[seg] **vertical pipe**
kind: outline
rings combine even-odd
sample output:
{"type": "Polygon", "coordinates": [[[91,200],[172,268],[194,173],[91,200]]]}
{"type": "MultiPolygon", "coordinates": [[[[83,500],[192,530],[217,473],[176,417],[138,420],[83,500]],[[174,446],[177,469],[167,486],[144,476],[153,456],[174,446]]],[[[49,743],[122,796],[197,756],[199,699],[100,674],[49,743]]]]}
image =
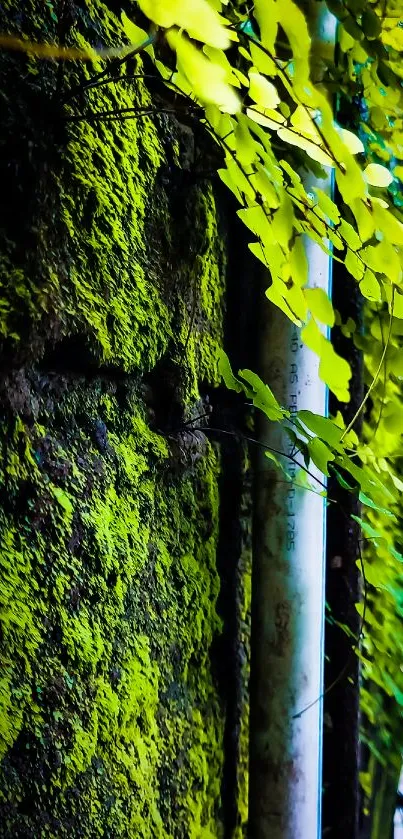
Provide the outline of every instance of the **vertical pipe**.
{"type": "MultiPolygon", "coordinates": [[[[321,821],[322,706],[325,556],[325,502],[323,497],[286,483],[263,455],[259,455],[256,464],[252,609],[251,696],[249,839],[320,839],[321,821]]],[[[327,391],[318,374],[318,358],[301,343],[298,329],[278,310],[272,310],[261,325],[259,338],[261,376],[273,390],[277,399],[293,413],[302,408],[324,415],[327,411],[327,391]]],[[[331,260],[317,244],[306,238],[305,245],[309,269],[309,285],[329,292],[331,283],[331,260]]],[[[318,12],[312,32],[314,43],[325,48],[335,40],[335,20],[320,3],[315,3],[318,12]]],[[[259,434],[261,439],[277,450],[291,452],[290,441],[280,427],[262,420],[259,434]]],[[[311,174],[303,179],[308,192],[316,185],[331,195],[332,179],[329,172],[324,179],[317,179],[311,174]]],[[[295,474],[298,466],[288,462],[288,472],[295,474]]]]}

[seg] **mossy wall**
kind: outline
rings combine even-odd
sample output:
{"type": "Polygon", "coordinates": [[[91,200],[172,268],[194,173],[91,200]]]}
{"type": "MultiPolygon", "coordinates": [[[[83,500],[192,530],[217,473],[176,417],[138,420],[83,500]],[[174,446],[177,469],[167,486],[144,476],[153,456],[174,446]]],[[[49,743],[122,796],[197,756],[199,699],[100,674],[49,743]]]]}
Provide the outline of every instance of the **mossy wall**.
{"type": "MultiPolygon", "coordinates": [[[[221,795],[225,702],[213,676],[210,648],[222,631],[216,605],[220,584],[217,566],[220,454],[203,433],[191,434],[184,424],[207,409],[201,394],[218,385],[217,348],[222,341],[226,233],[211,184],[193,179],[194,135],[173,116],[163,114],[131,120],[91,118],[93,113],[150,106],[151,98],[144,81],[118,82],[81,93],[77,88],[105,65],[42,63],[32,57],[5,53],[0,56],[2,118],[0,127],[2,203],[0,222],[1,449],[0,574],[0,836],[5,837],[107,837],[207,839],[224,835],[221,795]]],[[[121,9],[134,16],[135,4],[112,2],[55,2],[6,0],[0,7],[0,29],[34,40],[85,45],[115,45],[126,41],[120,21],[121,9]]],[[[130,73],[142,71],[138,58],[129,65],[130,73]]]]}

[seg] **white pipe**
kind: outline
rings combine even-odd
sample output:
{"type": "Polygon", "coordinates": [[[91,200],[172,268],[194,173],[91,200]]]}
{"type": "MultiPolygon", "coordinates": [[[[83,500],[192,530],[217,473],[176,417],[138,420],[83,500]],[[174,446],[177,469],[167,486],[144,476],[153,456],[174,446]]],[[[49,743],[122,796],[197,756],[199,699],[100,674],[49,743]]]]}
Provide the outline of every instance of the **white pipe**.
{"type": "MultiPolygon", "coordinates": [[[[259,458],[255,500],[252,614],[250,785],[249,839],[319,839],[321,828],[322,707],[324,644],[325,523],[327,519],[323,497],[287,484],[263,454],[259,458]]],[[[327,389],[318,376],[318,358],[302,344],[298,329],[276,308],[261,329],[261,377],[269,384],[278,400],[293,413],[303,408],[323,415],[327,414],[327,389]]],[[[309,270],[309,286],[322,288],[329,294],[331,282],[331,260],[318,245],[307,238],[305,244],[309,270]]],[[[290,452],[292,445],[278,424],[262,422],[260,438],[279,451],[290,452]]],[[[334,43],[336,22],[322,6],[315,28],[316,43],[334,43]]],[[[310,192],[315,185],[331,195],[332,180],[330,172],[323,181],[311,176],[304,178],[305,189],[310,192]]],[[[292,475],[298,468],[289,461],[286,468],[292,475]]]]}

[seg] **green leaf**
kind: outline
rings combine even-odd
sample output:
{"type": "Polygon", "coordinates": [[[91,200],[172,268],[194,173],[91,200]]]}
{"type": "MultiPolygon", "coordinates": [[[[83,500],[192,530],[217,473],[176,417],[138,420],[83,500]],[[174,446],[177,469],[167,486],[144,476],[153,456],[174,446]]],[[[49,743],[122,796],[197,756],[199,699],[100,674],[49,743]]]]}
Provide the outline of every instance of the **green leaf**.
{"type": "Polygon", "coordinates": [[[336,476],[337,480],[341,487],[347,491],[351,491],[349,492],[355,491],[356,487],[355,486],[351,486],[344,478],[340,472],[336,468],[332,463],[332,471],[336,476]]]}
{"type": "Polygon", "coordinates": [[[360,237],[351,224],[342,219],[341,218],[339,226],[339,232],[342,238],[344,239],[348,246],[350,248],[354,251],[358,250],[362,244],[360,237]]]}
{"type": "Polygon", "coordinates": [[[356,280],[360,281],[363,277],[365,270],[365,266],[363,265],[362,258],[360,258],[352,251],[348,249],[345,259],[345,266],[347,270],[356,280]]]}
{"type": "Polygon", "coordinates": [[[390,243],[397,245],[403,245],[403,224],[394,216],[390,210],[388,211],[377,203],[372,202],[372,212],[375,225],[385,236],[390,243]]]}
{"type": "Polygon", "coordinates": [[[254,405],[262,410],[270,420],[277,421],[290,416],[289,412],[280,406],[270,388],[261,380],[258,375],[247,369],[239,371],[238,375],[242,377],[252,388],[251,394],[246,388],[247,395],[251,397],[254,405]]]}
{"type": "Polygon", "coordinates": [[[367,522],[361,518],[355,515],[352,515],[351,518],[355,520],[359,524],[361,529],[366,537],[372,540],[379,540],[385,541],[385,537],[383,532],[378,529],[374,528],[367,522]]]}
{"type": "Polygon", "coordinates": [[[237,162],[231,158],[226,161],[227,167],[226,169],[219,169],[218,174],[221,179],[234,193],[240,202],[243,203],[242,198],[242,194],[243,194],[252,200],[255,198],[255,193],[252,185],[237,162]]]}
{"type": "MultiPolygon", "coordinates": [[[[393,304],[393,311],[392,313],[395,318],[403,319],[403,295],[397,291],[395,291],[394,299],[393,304]]],[[[391,312],[391,303],[389,300],[389,309],[391,312]]]]}
{"type": "Polygon", "coordinates": [[[400,401],[395,403],[392,403],[387,406],[383,413],[383,425],[387,432],[396,436],[399,437],[403,431],[402,418],[402,407],[400,401]]]}
{"type": "Polygon", "coordinates": [[[323,336],[320,330],[315,321],[311,318],[301,331],[301,338],[305,345],[319,356],[321,352],[323,336]]]}
{"type": "Polygon", "coordinates": [[[330,157],[328,153],[323,150],[319,144],[312,141],[303,136],[299,135],[297,131],[292,130],[288,128],[280,128],[278,131],[278,136],[284,141],[299,148],[308,154],[314,160],[326,166],[333,167],[336,165],[332,157],[330,157]]]}
{"type": "MultiPolygon", "coordinates": [[[[188,32],[189,36],[219,49],[226,49],[231,45],[230,32],[222,23],[223,19],[211,6],[206,0],[174,0],[138,0],[138,4],[143,13],[152,21],[159,26],[169,29],[175,25],[188,32]]],[[[167,35],[173,34],[172,30],[167,35]]]]}
{"type": "MultiPolygon", "coordinates": [[[[138,26],[132,21],[128,17],[125,12],[121,13],[123,28],[131,44],[140,45],[148,40],[149,36],[147,32],[138,26]]],[[[152,57],[154,57],[154,49],[151,44],[143,50],[148,53],[152,57]]]]}
{"type": "Polygon", "coordinates": [[[357,135],[343,128],[338,128],[339,133],[342,139],[344,144],[350,153],[354,155],[354,154],[363,153],[365,150],[363,143],[357,135]]]}
{"type": "Polygon", "coordinates": [[[330,419],[316,414],[307,410],[299,410],[297,416],[306,427],[314,434],[325,442],[332,448],[339,448],[340,441],[343,433],[343,430],[330,419]]]}
{"type": "Polygon", "coordinates": [[[375,302],[381,302],[382,298],[381,287],[373,272],[367,267],[364,276],[359,285],[360,290],[364,297],[375,302]]]}
{"type": "MultiPolygon", "coordinates": [[[[289,260],[290,274],[293,281],[302,288],[308,282],[308,262],[306,252],[302,239],[299,235],[295,240],[289,256],[289,260]]],[[[306,289],[304,295],[306,300],[306,289]]]]}
{"type": "Polygon", "coordinates": [[[264,202],[269,208],[274,209],[278,208],[280,201],[267,169],[262,164],[258,163],[255,166],[255,171],[250,180],[254,187],[261,195],[264,202]]]}
{"type": "Polygon", "coordinates": [[[310,457],[315,465],[318,467],[321,472],[328,476],[329,476],[328,466],[328,462],[335,459],[335,455],[322,440],[316,437],[308,443],[308,449],[310,457]]]}
{"type": "Polygon", "coordinates": [[[325,291],[320,288],[304,288],[304,294],[311,312],[320,322],[330,327],[334,326],[335,319],[333,306],[331,301],[325,291]]]}
{"type": "Polygon", "coordinates": [[[279,12],[278,4],[272,0],[255,0],[254,7],[254,16],[258,22],[262,44],[269,53],[273,53],[278,30],[279,12]]]}
{"type": "Polygon", "coordinates": [[[248,168],[257,159],[257,153],[256,144],[248,128],[248,121],[244,114],[239,114],[237,117],[237,124],[235,129],[236,153],[239,161],[243,167],[248,168]]]}
{"type": "Polygon", "coordinates": [[[196,97],[205,104],[214,104],[222,111],[226,113],[238,113],[241,109],[241,102],[234,88],[227,81],[227,73],[225,68],[211,61],[177,30],[171,29],[166,34],[166,39],[171,48],[176,51],[178,69],[188,81],[196,97]]]}
{"type": "Polygon", "coordinates": [[[336,205],[326,193],[321,189],[317,187],[314,187],[314,191],[317,197],[319,207],[323,212],[334,224],[338,224],[340,220],[340,213],[336,205]]]}
{"type": "Polygon", "coordinates": [[[250,84],[249,87],[249,96],[261,107],[265,109],[275,109],[280,102],[280,98],[277,91],[276,87],[261,74],[250,70],[249,75],[250,84]]]}
{"type": "Polygon", "coordinates": [[[396,517],[393,512],[383,507],[381,507],[374,503],[375,502],[360,490],[359,497],[359,501],[363,504],[379,512],[388,517],[395,519],[396,517]]]}
{"type": "Polygon", "coordinates": [[[291,482],[293,480],[291,475],[289,474],[278,456],[271,452],[267,450],[264,452],[266,458],[272,461],[276,466],[285,476],[287,480],[291,482]]]}
{"type": "Polygon", "coordinates": [[[246,226],[260,239],[267,244],[271,244],[274,240],[274,236],[272,227],[263,207],[264,206],[259,205],[245,208],[237,211],[238,215],[246,226]]]}
{"type": "Polygon", "coordinates": [[[372,237],[375,231],[375,213],[370,211],[366,203],[359,198],[353,197],[350,200],[351,209],[355,217],[360,239],[361,239],[360,245],[372,237]]]}
{"type": "Polygon", "coordinates": [[[247,107],[246,112],[247,116],[253,121],[262,126],[276,131],[285,122],[285,118],[279,112],[272,109],[264,109],[257,105],[252,107],[247,107]]]}
{"type": "Polygon", "coordinates": [[[330,341],[323,338],[323,342],[321,351],[319,369],[319,376],[329,387],[341,402],[348,402],[350,398],[349,389],[349,383],[352,373],[349,363],[339,355],[334,349],[330,341]]]}
{"type": "Polygon", "coordinates": [[[228,357],[224,351],[225,350],[220,349],[218,355],[218,368],[219,372],[223,379],[225,383],[226,387],[237,392],[242,392],[243,388],[240,382],[236,378],[233,373],[231,367],[228,357]]]}
{"type": "Polygon", "coordinates": [[[393,176],[387,168],[378,164],[369,164],[364,171],[364,177],[370,185],[377,187],[388,187],[393,181],[393,176]]]}

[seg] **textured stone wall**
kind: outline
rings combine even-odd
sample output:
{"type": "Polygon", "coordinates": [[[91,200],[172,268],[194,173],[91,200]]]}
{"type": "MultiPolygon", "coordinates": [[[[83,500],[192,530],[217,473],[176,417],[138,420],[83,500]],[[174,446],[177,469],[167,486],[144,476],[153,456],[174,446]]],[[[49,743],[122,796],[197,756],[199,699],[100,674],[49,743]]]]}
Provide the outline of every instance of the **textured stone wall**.
{"type": "MultiPolygon", "coordinates": [[[[90,112],[117,112],[133,106],[148,108],[151,96],[143,80],[116,83],[70,94],[106,65],[47,62],[5,51],[0,56],[1,105],[0,316],[0,488],[0,822],[1,837],[106,837],[206,839],[224,835],[221,796],[226,688],[219,690],[210,652],[222,631],[216,605],[220,584],[216,557],[219,534],[219,449],[202,434],[190,434],[183,423],[207,410],[201,394],[218,385],[216,351],[222,340],[225,273],[225,231],[211,184],[193,178],[192,168],[198,152],[192,132],[168,114],[123,121],[115,118],[91,119],[90,112]]],[[[126,41],[120,21],[121,9],[133,15],[134,3],[7,1],[0,5],[0,29],[41,42],[112,46],[126,41]]],[[[128,66],[131,73],[143,70],[138,58],[128,66]]]]}

